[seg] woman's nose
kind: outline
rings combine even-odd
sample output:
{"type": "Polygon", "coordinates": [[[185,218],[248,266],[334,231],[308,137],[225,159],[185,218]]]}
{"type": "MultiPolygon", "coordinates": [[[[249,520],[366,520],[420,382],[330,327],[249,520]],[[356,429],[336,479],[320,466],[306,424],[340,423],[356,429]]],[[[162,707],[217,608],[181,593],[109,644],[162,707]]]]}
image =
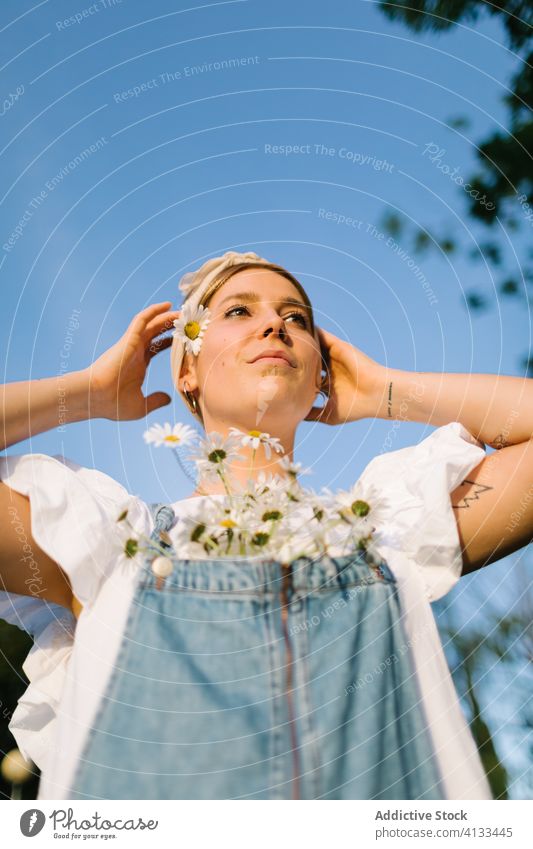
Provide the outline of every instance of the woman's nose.
{"type": "Polygon", "coordinates": [[[263,323],[263,336],[266,336],[271,333],[279,334],[283,339],[287,333],[284,319],[276,313],[276,314],[269,316],[263,323]]]}

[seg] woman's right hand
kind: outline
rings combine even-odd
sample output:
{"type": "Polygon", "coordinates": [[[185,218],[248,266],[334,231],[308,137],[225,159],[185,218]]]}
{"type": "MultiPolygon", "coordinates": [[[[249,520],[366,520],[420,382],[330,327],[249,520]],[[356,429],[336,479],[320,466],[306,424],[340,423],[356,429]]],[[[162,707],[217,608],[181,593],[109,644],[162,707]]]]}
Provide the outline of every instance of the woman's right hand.
{"type": "Polygon", "coordinates": [[[161,303],[153,304],[135,315],[123,336],[110,348],[101,355],[85,372],[89,381],[91,408],[95,415],[114,420],[132,420],[142,418],[151,412],[170,403],[171,398],[166,392],[154,392],[145,397],[142,391],[142,386],[148,366],[153,357],[173,344],[171,335],[158,340],[157,337],[165,331],[173,328],[173,320],[179,317],[180,310],[169,310],[170,300],[161,303]]]}

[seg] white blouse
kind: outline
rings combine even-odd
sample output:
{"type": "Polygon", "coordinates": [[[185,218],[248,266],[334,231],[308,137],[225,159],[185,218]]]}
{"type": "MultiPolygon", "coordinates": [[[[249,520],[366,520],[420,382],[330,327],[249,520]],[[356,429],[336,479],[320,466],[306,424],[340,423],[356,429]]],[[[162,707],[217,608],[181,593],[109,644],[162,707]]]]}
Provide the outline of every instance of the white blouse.
{"type": "MultiPolygon", "coordinates": [[[[30,682],[8,725],[23,755],[32,760],[42,771],[37,799],[65,799],[84,743],[117,657],[139,566],[121,556],[114,527],[118,508],[130,498],[129,518],[136,532],[149,536],[154,526],[147,504],[105,473],[80,466],[61,455],[27,454],[0,457],[0,479],[30,499],[32,536],[38,545],[65,571],[83,608],[78,620],[66,607],[34,597],[0,591],[0,618],[28,632],[35,641],[22,667],[30,682]]],[[[484,447],[457,421],[437,428],[417,445],[375,456],[365,468],[359,480],[384,492],[389,508],[383,523],[384,535],[378,549],[398,581],[404,625],[426,718],[448,799],[492,799],[490,790],[473,737],[463,714],[440,641],[430,602],[443,596],[457,583],[462,571],[460,540],[449,495],[485,457],[484,447]]],[[[185,518],[198,499],[186,498],[172,504],[178,519],[185,518]]]]}

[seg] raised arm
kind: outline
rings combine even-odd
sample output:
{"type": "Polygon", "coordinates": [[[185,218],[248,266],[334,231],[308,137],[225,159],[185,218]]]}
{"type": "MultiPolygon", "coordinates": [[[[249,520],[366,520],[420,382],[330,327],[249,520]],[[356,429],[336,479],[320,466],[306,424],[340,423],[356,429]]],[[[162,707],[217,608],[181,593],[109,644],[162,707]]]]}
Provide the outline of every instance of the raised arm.
{"type": "Polygon", "coordinates": [[[451,495],[462,548],[463,574],[476,570],[520,549],[533,539],[533,380],[505,375],[413,373],[387,370],[379,408],[380,417],[393,417],[439,425],[454,421],[460,421],[473,436],[497,450],[486,457],[451,495]]]}
{"type": "Polygon", "coordinates": [[[179,315],[179,311],[168,311],[169,301],[152,305],[135,316],[123,336],[88,368],[61,376],[0,385],[0,406],[1,412],[0,451],[31,436],[65,424],[95,418],[106,418],[114,420],[126,420],[137,419],[170,402],[168,393],[156,392],[146,397],[142,394],[142,385],[148,365],[152,358],[171,344],[172,337],[155,338],[172,326],[172,319],[179,315]]]}
{"type": "MultiPolygon", "coordinates": [[[[0,432],[2,450],[33,435],[67,423],[100,417],[116,420],[138,419],[171,401],[167,393],[155,392],[145,398],[142,385],[151,358],[171,344],[172,336],[157,338],[172,326],[172,320],[180,313],[168,310],[170,301],[152,305],[135,316],[123,336],[88,368],[59,377],[0,385],[2,418],[0,432]]],[[[79,602],[73,596],[68,576],[36,543],[31,532],[31,512],[29,498],[0,481],[0,589],[18,594],[31,595],[72,608],[76,616],[80,609],[79,602]],[[39,583],[35,581],[36,569],[40,577],[39,583]]]]}
{"type": "Polygon", "coordinates": [[[329,353],[330,372],[326,388],[330,397],[324,408],[313,408],[307,419],[336,424],[371,417],[395,420],[425,422],[438,427],[457,420],[478,440],[497,449],[483,460],[451,495],[462,547],[464,572],[470,572],[513,552],[530,542],[533,537],[533,379],[497,375],[411,372],[383,367],[350,344],[321,329],[322,341],[329,353]]]}
{"type": "Polygon", "coordinates": [[[424,422],[437,426],[443,425],[451,421],[459,421],[477,439],[497,449],[521,443],[533,438],[533,379],[502,375],[411,372],[383,368],[379,383],[375,388],[376,415],[381,418],[396,418],[406,420],[424,422]]]}

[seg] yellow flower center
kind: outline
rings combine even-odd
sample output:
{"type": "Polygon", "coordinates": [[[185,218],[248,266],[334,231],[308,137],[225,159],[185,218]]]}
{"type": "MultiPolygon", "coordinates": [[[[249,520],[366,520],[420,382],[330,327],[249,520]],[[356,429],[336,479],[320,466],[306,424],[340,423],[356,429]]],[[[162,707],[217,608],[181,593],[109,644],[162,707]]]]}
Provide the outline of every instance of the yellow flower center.
{"type": "Polygon", "coordinates": [[[164,437],[164,441],[167,442],[172,443],[176,443],[180,441],[180,437],[179,437],[175,435],[168,435],[164,437]]]}
{"type": "Polygon", "coordinates": [[[223,527],[232,528],[237,526],[235,522],[231,519],[228,518],[221,521],[220,524],[223,527]]]}
{"type": "Polygon", "coordinates": [[[366,516],[370,511],[370,507],[366,501],[362,500],[355,500],[351,505],[351,510],[353,514],[357,516],[362,517],[366,516]]]}
{"type": "Polygon", "coordinates": [[[249,435],[255,438],[259,437],[261,436],[261,432],[257,430],[250,430],[249,433],[249,435]]]}
{"type": "Polygon", "coordinates": [[[188,338],[192,339],[196,339],[200,332],[201,328],[199,323],[195,321],[191,321],[186,324],[184,328],[184,331],[188,338]]]}

